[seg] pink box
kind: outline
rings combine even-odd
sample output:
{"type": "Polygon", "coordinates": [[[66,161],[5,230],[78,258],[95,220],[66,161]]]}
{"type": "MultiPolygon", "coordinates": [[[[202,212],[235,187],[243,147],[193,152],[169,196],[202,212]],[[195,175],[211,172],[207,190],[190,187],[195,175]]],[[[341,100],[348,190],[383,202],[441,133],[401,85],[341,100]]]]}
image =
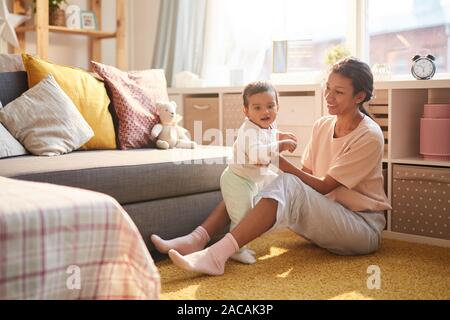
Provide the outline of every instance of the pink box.
{"type": "Polygon", "coordinates": [[[425,104],[424,107],[424,111],[423,118],[442,119],[450,119],[450,104],[425,104]]]}
{"type": "Polygon", "coordinates": [[[420,124],[420,153],[426,160],[441,160],[446,161],[450,160],[450,104],[426,104],[424,107],[424,114],[420,124]]]}

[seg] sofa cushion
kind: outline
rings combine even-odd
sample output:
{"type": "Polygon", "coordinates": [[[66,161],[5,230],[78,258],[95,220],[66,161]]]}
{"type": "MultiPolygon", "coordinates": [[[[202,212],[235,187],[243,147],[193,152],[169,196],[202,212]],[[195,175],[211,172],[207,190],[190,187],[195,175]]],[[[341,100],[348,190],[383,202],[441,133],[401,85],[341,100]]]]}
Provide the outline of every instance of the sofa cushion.
{"type": "Polygon", "coordinates": [[[50,74],[53,76],[58,84],[74,103],[89,125],[93,130],[95,135],[83,148],[91,150],[96,149],[116,149],[116,144],[114,128],[112,118],[108,108],[110,101],[107,95],[104,84],[90,74],[80,69],[58,65],[33,57],[29,55],[23,54],[22,57],[28,76],[28,80],[30,88],[41,81],[50,74]]]}
{"type": "Polygon", "coordinates": [[[16,99],[26,91],[28,90],[28,86],[27,73],[23,71],[18,72],[4,72],[0,73],[0,101],[4,107],[11,102],[16,99]]]}
{"type": "Polygon", "coordinates": [[[157,101],[166,102],[169,100],[167,90],[165,75],[163,70],[122,71],[112,66],[102,64],[92,61],[91,63],[93,70],[103,78],[112,95],[113,104],[119,121],[119,141],[120,148],[124,150],[149,147],[155,147],[154,140],[151,136],[151,131],[154,125],[159,122],[158,112],[156,108],[157,101]]]}
{"type": "MultiPolygon", "coordinates": [[[[4,126],[0,123],[0,158],[13,157],[15,156],[26,155],[27,153],[26,149],[18,142],[4,126]]],[[[1,102],[0,105],[1,107],[1,102]]]]}
{"type": "Polygon", "coordinates": [[[0,120],[8,129],[11,134],[23,144],[26,149],[35,155],[44,156],[54,156],[70,152],[79,148],[93,137],[94,133],[71,100],[61,89],[56,82],[52,75],[50,75],[32,88],[27,91],[21,96],[7,105],[0,109],[0,120]]]}
{"type": "Polygon", "coordinates": [[[219,178],[226,165],[226,157],[231,155],[231,148],[223,147],[201,146],[195,149],[171,149],[167,150],[143,149],[124,151],[81,151],[57,157],[47,158],[28,156],[0,160],[0,176],[32,181],[46,182],[92,190],[108,194],[114,197],[122,204],[135,203],[212,191],[220,189],[219,178]]]}

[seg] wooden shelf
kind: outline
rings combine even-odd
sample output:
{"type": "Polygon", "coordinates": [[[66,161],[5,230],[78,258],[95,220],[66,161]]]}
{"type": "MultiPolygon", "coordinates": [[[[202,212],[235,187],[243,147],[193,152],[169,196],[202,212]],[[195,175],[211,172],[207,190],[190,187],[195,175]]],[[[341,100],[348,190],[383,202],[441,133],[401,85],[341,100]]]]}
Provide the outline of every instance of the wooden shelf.
{"type": "MultiPolygon", "coordinates": [[[[125,29],[125,0],[116,0],[116,32],[107,32],[98,30],[76,29],[70,29],[65,27],[49,25],[49,0],[36,0],[36,8],[35,21],[34,25],[26,26],[19,26],[16,30],[20,48],[14,48],[15,53],[27,52],[26,47],[25,32],[36,32],[36,54],[43,59],[48,59],[49,43],[49,35],[52,33],[58,33],[68,35],[78,35],[88,37],[89,43],[89,54],[88,61],[96,61],[101,62],[102,58],[101,45],[101,40],[106,39],[116,39],[116,67],[123,70],[127,68],[125,29]]],[[[87,9],[95,12],[97,19],[98,26],[102,26],[102,0],[89,0],[87,3],[87,9]]],[[[27,11],[22,0],[13,0],[14,13],[19,14],[26,14],[27,11]]]]}
{"type": "MultiPolygon", "coordinates": [[[[78,35],[83,35],[99,39],[114,38],[116,37],[116,32],[107,32],[96,30],[74,29],[70,29],[65,27],[55,26],[49,26],[49,32],[69,34],[78,35]]],[[[16,32],[19,33],[31,32],[36,31],[36,26],[25,26],[16,28],[16,32]]]]}

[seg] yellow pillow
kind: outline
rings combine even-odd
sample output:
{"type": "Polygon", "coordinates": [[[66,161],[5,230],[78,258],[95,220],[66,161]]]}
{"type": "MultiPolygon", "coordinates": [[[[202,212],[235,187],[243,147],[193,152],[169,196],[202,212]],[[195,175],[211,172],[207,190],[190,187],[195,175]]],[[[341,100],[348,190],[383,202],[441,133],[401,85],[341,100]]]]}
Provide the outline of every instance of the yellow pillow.
{"type": "Polygon", "coordinates": [[[26,54],[22,54],[23,63],[28,75],[28,82],[30,88],[37,84],[51,74],[64,92],[69,96],[84,118],[94,132],[95,136],[84,145],[82,149],[116,149],[116,140],[112,117],[108,110],[110,101],[103,83],[95,78],[91,75],[83,70],[75,68],[62,66],[51,63],[26,54]]]}

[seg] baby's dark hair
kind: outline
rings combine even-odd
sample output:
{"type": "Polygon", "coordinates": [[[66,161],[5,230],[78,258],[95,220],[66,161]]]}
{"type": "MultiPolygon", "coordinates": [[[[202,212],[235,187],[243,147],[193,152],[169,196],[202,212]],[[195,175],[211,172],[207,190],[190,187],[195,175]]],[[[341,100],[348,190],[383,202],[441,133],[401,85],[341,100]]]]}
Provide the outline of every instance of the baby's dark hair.
{"type": "Polygon", "coordinates": [[[243,95],[243,102],[245,107],[249,107],[249,97],[250,97],[256,94],[266,92],[273,92],[275,96],[277,105],[278,105],[278,93],[274,86],[269,82],[265,81],[256,81],[247,85],[244,90],[243,95]]]}

